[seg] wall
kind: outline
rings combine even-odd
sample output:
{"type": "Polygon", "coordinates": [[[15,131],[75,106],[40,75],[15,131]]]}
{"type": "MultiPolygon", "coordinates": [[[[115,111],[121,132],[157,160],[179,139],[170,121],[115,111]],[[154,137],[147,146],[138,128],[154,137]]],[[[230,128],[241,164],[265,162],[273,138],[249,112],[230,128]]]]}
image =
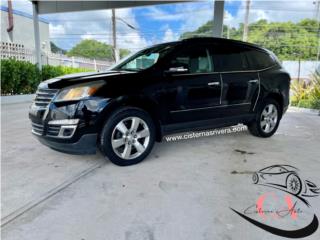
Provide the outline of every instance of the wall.
{"type": "MultiPolygon", "coordinates": [[[[316,69],[320,70],[320,61],[300,61],[300,79],[309,79],[311,74],[315,72],[316,69]]],[[[282,64],[285,69],[290,73],[292,79],[293,78],[298,78],[299,74],[299,61],[283,61],[282,64]]]]}
{"type": "MultiPolygon", "coordinates": [[[[10,33],[7,32],[8,22],[8,16],[7,7],[1,6],[1,42],[5,42],[23,44],[25,48],[35,50],[34,35],[34,30],[32,16],[29,14],[14,10],[13,12],[14,28],[10,33]]],[[[40,39],[42,50],[46,52],[51,52],[50,47],[49,32],[49,23],[44,20],[45,19],[40,19],[39,23],[40,31],[40,39]],[[45,45],[42,44],[45,43],[45,45]]]]}

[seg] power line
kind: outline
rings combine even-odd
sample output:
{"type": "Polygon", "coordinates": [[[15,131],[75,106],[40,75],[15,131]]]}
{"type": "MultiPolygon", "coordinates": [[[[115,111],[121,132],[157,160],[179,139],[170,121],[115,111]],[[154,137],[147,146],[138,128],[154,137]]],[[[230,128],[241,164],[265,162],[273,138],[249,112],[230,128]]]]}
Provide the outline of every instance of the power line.
{"type": "MultiPolygon", "coordinates": [[[[145,14],[135,14],[135,16],[129,17],[131,16],[123,17],[121,18],[123,19],[135,19],[135,18],[144,16],[145,17],[150,17],[155,16],[159,19],[165,17],[169,17],[173,15],[182,15],[190,13],[206,11],[210,11],[210,9],[206,8],[201,8],[203,9],[199,9],[188,11],[184,11],[172,12],[167,14],[163,14],[157,15],[149,13],[145,14]]],[[[93,18],[84,20],[82,19],[53,19],[51,18],[46,20],[53,22],[64,22],[68,21],[81,22],[91,22],[102,21],[104,22],[110,20],[110,18],[93,18]]],[[[250,10],[254,10],[273,11],[281,11],[306,12],[314,12],[314,9],[292,9],[284,8],[286,9],[278,8],[272,8],[264,9],[265,8],[252,7],[251,5],[250,10]]],[[[236,9],[243,10],[246,8],[241,6],[239,7],[229,7],[225,10],[232,9],[236,9]]]]}

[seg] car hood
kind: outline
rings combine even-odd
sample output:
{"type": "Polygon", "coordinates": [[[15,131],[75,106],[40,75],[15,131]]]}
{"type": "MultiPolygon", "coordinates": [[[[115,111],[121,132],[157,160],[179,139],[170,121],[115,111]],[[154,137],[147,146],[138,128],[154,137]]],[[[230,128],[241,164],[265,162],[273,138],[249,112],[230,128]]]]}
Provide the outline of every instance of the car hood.
{"type": "Polygon", "coordinates": [[[42,88],[59,89],[73,85],[100,80],[111,81],[120,77],[125,77],[123,76],[137,74],[137,72],[119,71],[106,71],[104,72],[90,72],[71,74],[61,76],[50,79],[40,83],[39,87],[42,88]]]}

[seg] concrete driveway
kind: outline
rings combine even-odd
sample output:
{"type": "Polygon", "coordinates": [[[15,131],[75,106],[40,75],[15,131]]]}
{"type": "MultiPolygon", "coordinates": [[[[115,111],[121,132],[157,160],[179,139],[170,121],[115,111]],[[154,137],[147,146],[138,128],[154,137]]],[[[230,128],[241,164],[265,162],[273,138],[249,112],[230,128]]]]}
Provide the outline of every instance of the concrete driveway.
{"type": "MultiPolygon", "coordinates": [[[[31,135],[27,113],[29,103],[2,105],[2,236],[4,240],[22,239],[26,240],[47,239],[89,240],[112,239],[166,240],[225,239],[282,239],[255,226],[234,213],[230,208],[242,210],[254,202],[259,195],[271,189],[252,184],[251,176],[254,171],[275,164],[288,164],[297,167],[309,180],[320,185],[320,117],[315,114],[290,111],[284,116],[277,134],[268,139],[262,139],[251,136],[248,132],[244,132],[173,142],[164,142],[156,144],[150,156],[140,164],[128,167],[118,167],[103,159],[100,154],[92,156],[75,156],[56,152],[40,144],[31,135]]],[[[309,200],[311,206],[303,216],[315,214],[320,217],[320,197],[309,200]]],[[[319,239],[320,229],[308,238],[319,239]]],[[[286,225],[285,218],[281,224],[286,225]]]]}

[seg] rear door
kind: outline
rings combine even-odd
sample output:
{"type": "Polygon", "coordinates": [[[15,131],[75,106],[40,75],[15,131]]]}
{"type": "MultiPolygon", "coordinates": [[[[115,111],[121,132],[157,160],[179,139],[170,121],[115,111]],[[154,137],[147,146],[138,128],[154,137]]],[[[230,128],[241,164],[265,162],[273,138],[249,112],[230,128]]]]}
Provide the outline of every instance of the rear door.
{"type": "Polygon", "coordinates": [[[213,57],[216,70],[221,73],[222,81],[221,112],[226,116],[235,116],[249,113],[256,101],[259,88],[259,77],[257,71],[250,69],[246,54],[249,49],[248,49],[236,44],[230,44],[220,43],[213,48],[213,57]]]}

